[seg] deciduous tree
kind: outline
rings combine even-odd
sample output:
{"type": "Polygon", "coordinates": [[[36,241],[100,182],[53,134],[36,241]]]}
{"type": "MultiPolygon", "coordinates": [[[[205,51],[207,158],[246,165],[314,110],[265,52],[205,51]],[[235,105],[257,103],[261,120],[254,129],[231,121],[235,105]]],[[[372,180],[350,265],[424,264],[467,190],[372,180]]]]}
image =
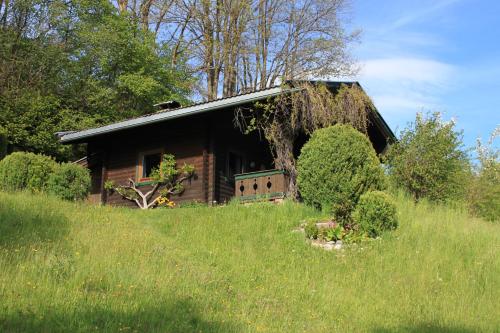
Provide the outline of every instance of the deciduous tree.
{"type": "Polygon", "coordinates": [[[387,155],[387,163],[390,174],[396,183],[407,191],[417,200],[424,198],[437,202],[463,198],[470,178],[470,168],[467,155],[463,149],[462,132],[456,131],[454,121],[443,122],[439,113],[423,115],[418,113],[415,122],[410,123],[407,128],[401,132],[399,140],[391,146],[387,155]]]}

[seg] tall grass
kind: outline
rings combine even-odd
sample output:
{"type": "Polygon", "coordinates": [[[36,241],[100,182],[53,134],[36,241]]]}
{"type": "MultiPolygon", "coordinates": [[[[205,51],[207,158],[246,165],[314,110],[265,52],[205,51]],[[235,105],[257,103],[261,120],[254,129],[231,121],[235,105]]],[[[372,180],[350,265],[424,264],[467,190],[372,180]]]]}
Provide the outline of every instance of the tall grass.
{"type": "Polygon", "coordinates": [[[390,235],[340,252],[328,252],[308,246],[303,235],[292,231],[302,219],[319,214],[310,208],[290,203],[279,205],[263,204],[244,206],[233,204],[223,207],[144,211],[66,203],[48,197],[23,194],[0,194],[0,332],[85,332],[89,331],[130,332],[323,332],[327,331],[420,332],[453,332],[498,331],[500,327],[500,226],[469,218],[465,211],[422,204],[416,205],[402,196],[398,197],[400,228],[390,235]]]}

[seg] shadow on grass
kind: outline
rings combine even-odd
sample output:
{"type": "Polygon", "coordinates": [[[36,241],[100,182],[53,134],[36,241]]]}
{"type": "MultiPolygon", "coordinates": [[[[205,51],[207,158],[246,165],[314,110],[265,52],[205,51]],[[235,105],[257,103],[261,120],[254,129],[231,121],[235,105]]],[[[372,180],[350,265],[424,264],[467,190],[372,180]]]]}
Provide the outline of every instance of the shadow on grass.
{"type": "Polygon", "coordinates": [[[21,203],[14,200],[0,201],[0,246],[9,247],[19,247],[28,246],[33,243],[42,242],[55,241],[63,237],[68,233],[69,225],[68,219],[63,215],[57,212],[52,211],[45,207],[38,207],[30,206],[29,203],[21,203]]]}
{"type": "Polygon", "coordinates": [[[0,314],[0,332],[87,332],[91,331],[98,332],[173,332],[177,333],[200,332],[237,332],[241,330],[238,325],[227,322],[222,323],[205,320],[200,310],[189,300],[180,300],[170,304],[147,308],[141,308],[136,312],[120,312],[101,307],[80,307],[74,310],[67,310],[63,312],[54,311],[41,314],[28,312],[17,312],[9,314],[0,314]]]}
{"type": "Polygon", "coordinates": [[[416,325],[409,325],[405,326],[395,329],[388,329],[382,328],[373,330],[372,333],[393,333],[397,332],[414,333],[468,333],[477,332],[477,330],[470,329],[461,327],[446,327],[431,323],[424,323],[416,325]]]}

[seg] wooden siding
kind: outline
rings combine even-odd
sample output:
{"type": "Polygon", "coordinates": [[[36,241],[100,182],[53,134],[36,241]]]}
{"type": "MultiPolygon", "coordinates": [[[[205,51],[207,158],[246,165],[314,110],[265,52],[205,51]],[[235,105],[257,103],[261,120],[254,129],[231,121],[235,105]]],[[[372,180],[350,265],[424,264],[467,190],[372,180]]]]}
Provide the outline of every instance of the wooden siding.
{"type": "MultiPolygon", "coordinates": [[[[226,109],[198,115],[194,117],[186,117],[126,130],[97,137],[88,144],[88,156],[95,156],[89,166],[92,176],[92,194],[96,199],[100,191],[102,201],[115,205],[135,206],[135,203],[126,200],[116,193],[108,195],[101,189],[105,180],[111,180],[118,184],[125,184],[129,178],[136,179],[136,169],[139,153],[155,149],[163,149],[165,153],[173,154],[180,166],[185,163],[195,165],[195,176],[185,184],[185,192],[180,196],[172,198],[175,202],[200,201],[210,203],[221,203],[229,201],[235,194],[235,181],[229,177],[227,168],[229,152],[237,153],[243,157],[243,172],[250,172],[275,168],[268,144],[257,132],[246,135],[241,133],[233,124],[234,110],[226,109]]],[[[375,148],[379,154],[386,145],[385,138],[373,122],[369,126],[368,133],[375,148]]],[[[308,137],[304,135],[295,143],[298,149],[307,141],[308,137]]],[[[296,156],[301,151],[297,149],[296,156]]]]}
{"type": "MultiPolygon", "coordinates": [[[[150,126],[147,130],[141,129],[127,131],[104,138],[89,145],[90,149],[104,152],[106,156],[103,163],[105,168],[104,181],[111,180],[118,184],[126,184],[129,178],[137,180],[136,175],[139,153],[146,151],[161,148],[167,153],[175,155],[178,165],[191,164],[195,166],[195,174],[192,179],[185,182],[185,191],[180,196],[174,197],[174,201],[181,202],[197,200],[207,201],[203,184],[203,180],[207,171],[205,167],[203,152],[206,145],[206,124],[199,120],[187,119],[181,121],[167,123],[162,126],[150,126]]],[[[118,193],[110,193],[106,199],[106,203],[114,205],[135,206],[133,202],[123,199],[118,193]]],[[[93,172],[93,182],[98,182],[98,172],[93,172]]],[[[146,185],[143,189],[149,189],[146,185]]]]}

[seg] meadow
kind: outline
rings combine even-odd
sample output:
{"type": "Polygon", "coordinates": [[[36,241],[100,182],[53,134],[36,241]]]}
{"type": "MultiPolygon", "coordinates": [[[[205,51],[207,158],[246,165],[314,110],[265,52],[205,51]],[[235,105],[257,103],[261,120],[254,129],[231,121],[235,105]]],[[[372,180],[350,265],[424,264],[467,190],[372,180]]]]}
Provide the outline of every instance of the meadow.
{"type": "Polygon", "coordinates": [[[287,202],[281,205],[264,204],[185,208],[144,211],[64,202],[42,195],[0,193],[0,332],[352,332],[500,332],[500,225],[469,217],[464,209],[429,205],[425,202],[416,205],[401,194],[397,197],[399,229],[378,239],[333,252],[311,247],[302,233],[293,231],[303,219],[321,214],[304,205],[287,202]]]}

